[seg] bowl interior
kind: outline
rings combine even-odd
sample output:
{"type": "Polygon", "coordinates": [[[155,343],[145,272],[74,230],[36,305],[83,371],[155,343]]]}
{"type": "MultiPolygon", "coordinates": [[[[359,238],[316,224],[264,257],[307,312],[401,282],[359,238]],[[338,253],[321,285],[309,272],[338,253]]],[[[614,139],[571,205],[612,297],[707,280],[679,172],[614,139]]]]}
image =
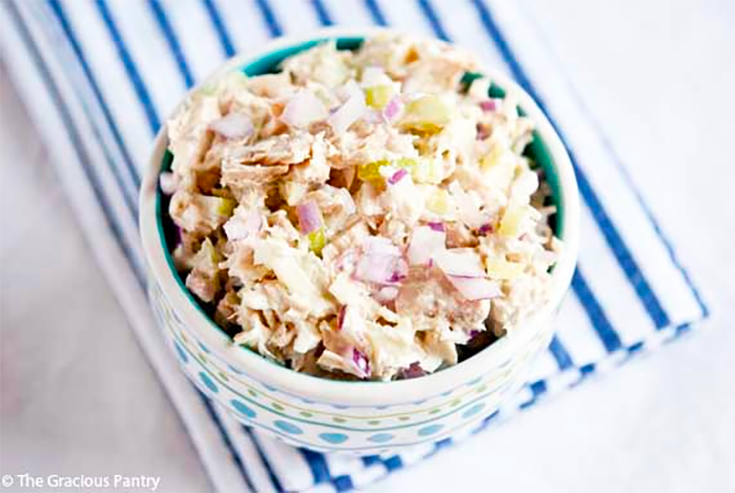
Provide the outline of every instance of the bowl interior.
{"type": "MultiPolygon", "coordinates": [[[[539,132],[535,130],[531,141],[522,153],[532,161],[532,167],[543,169],[543,175],[551,190],[551,195],[547,202],[556,206],[557,213],[550,217],[550,225],[558,238],[564,240],[564,196],[562,192],[558,173],[553,159],[539,132]]],[[[178,230],[164,211],[168,210],[169,198],[163,194],[159,185],[156,190],[156,222],[167,263],[179,288],[206,319],[211,327],[225,337],[231,338],[212,318],[211,310],[194,297],[186,287],[184,281],[176,269],[171,252],[177,242],[178,230]]],[[[335,40],[339,50],[355,50],[363,43],[364,37],[337,37],[335,38],[321,38],[295,44],[267,54],[240,68],[248,77],[278,72],[280,63],[288,57],[331,39],[335,40]]],[[[502,99],[507,95],[505,89],[493,83],[489,90],[488,97],[502,99]]],[[[167,149],[163,156],[159,172],[170,170],[173,159],[173,155],[167,149]]],[[[479,73],[469,72],[462,78],[462,84],[468,86],[475,79],[483,75],[479,73]]],[[[372,384],[377,383],[370,381],[347,381],[346,383],[372,384]]],[[[244,351],[260,356],[258,353],[246,347],[238,346],[244,351]]],[[[279,369],[286,369],[277,363],[263,358],[279,369]]],[[[527,114],[519,105],[518,110],[521,115],[527,114]]],[[[313,378],[322,379],[309,375],[305,375],[313,378]]]]}

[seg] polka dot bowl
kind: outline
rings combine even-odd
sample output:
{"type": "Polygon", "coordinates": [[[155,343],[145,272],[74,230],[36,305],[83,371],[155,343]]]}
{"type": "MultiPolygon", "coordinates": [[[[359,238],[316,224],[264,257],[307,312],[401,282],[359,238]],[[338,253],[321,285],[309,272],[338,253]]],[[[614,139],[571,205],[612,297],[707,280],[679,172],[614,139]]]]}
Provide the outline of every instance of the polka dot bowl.
{"type": "MultiPolygon", "coordinates": [[[[486,71],[498,95],[513,94],[519,103],[519,109],[535,121],[537,129],[530,148],[535,161],[544,168],[558,208],[557,229],[566,246],[553,272],[551,294],[547,303],[521,326],[478,354],[455,366],[421,378],[391,382],[342,382],[314,377],[289,370],[237,345],[205,314],[186,289],[174,269],[167,245],[157,176],[170,162],[165,125],[159,133],[141,191],[140,204],[140,229],[149,267],[149,300],[167,341],[185,373],[200,390],[246,425],[259,429],[290,444],[324,452],[336,451],[364,455],[398,450],[408,446],[441,440],[488,417],[523,384],[526,371],[535,355],[548,345],[553,332],[551,321],[570,283],[577,255],[579,205],[574,173],[565,149],[550,124],[530,97],[516,84],[501,74],[486,71]]],[[[367,37],[374,36],[379,29],[323,30],[306,39],[279,39],[267,45],[258,53],[234,57],[201,85],[228,71],[243,70],[250,75],[269,72],[284,58],[325,39],[337,39],[340,49],[352,49],[367,37]]]]}

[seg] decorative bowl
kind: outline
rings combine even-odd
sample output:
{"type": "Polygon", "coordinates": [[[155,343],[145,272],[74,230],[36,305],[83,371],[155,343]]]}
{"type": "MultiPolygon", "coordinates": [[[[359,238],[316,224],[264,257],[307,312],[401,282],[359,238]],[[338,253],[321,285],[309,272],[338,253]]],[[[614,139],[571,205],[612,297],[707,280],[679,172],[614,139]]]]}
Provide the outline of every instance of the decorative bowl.
{"type": "MultiPolygon", "coordinates": [[[[250,350],[236,345],[205,313],[184,286],[173,265],[166,239],[161,195],[158,185],[158,174],[170,164],[166,125],[158,133],[141,191],[140,202],[140,229],[149,267],[149,299],[167,341],[183,370],[201,391],[243,423],[293,445],[324,452],[346,452],[362,455],[396,451],[408,446],[441,440],[490,416],[519,389],[535,356],[548,346],[553,333],[553,318],[569,286],[576,263],[579,231],[579,201],[574,171],[562,142],[538,106],[518,85],[505,76],[489,70],[482,72],[493,80],[494,98],[511,92],[519,103],[519,109],[535,121],[536,131],[527,151],[544,171],[557,206],[556,231],[564,243],[564,249],[552,273],[552,284],[548,302],[523,324],[474,356],[454,366],[420,378],[387,382],[347,382],[324,379],[293,371],[270,361],[250,350]]],[[[227,62],[201,85],[229,71],[242,70],[251,75],[272,71],[282,59],[326,39],[337,39],[340,49],[354,49],[361,41],[385,30],[364,28],[360,29],[329,29],[318,31],[307,38],[281,38],[268,43],[255,53],[236,56],[227,62]]]]}

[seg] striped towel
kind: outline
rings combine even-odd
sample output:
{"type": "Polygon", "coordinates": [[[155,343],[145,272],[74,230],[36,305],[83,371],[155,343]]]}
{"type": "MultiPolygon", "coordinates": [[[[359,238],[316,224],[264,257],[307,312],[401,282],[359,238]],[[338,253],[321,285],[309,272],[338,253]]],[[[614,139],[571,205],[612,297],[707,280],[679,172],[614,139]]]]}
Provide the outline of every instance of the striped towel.
{"type": "Polygon", "coordinates": [[[123,1],[3,2],[0,12],[0,38],[3,58],[47,146],[98,261],[190,435],[215,488],[221,491],[345,491],[366,485],[398,469],[424,459],[463,437],[389,456],[347,458],[294,449],[241,426],[195,390],[179,372],[154,325],[144,294],[144,263],[137,231],[137,192],[154,134],[185,91],[230,56],[259,46],[269,38],[287,33],[303,33],[325,25],[387,25],[456,42],[478,53],[489,65],[508,72],[536,99],[562,137],[573,159],[583,201],[581,255],[572,290],[558,317],[558,332],[547,352],[537,360],[530,383],[500,413],[479,428],[535,404],[540,398],[570,387],[690,330],[691,324],[707,316],[707,308],[673,250],[592,117],[580,101],[530,15],[515,3],[490,0],[381,1],[377,0],[174,0],[123,1]]]}

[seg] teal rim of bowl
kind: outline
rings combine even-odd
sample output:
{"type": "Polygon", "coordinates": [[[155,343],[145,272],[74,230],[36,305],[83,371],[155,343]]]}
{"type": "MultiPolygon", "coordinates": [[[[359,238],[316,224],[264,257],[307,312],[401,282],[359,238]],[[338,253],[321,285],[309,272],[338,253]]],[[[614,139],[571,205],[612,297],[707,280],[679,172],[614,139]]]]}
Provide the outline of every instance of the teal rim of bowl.
{"type": "MultiPolygon", "coordinates": [[[[534,169],[541,168],[544,173],[544,178],[551,188],[551,201],[558,209],[552,217],[552,228],[559,239],[563,239],[564,224],[563,219],[564,197],[560,188],[559,178],[552,158],[539,133],[534,129],[532,141],[525,148],[523,154],[531,160],[534,169]]],[[[335,41],[338,50],[357,50],[365,40],[361,37],[338,37],[336,38],[321,38],[287,47],[265,55],[239,69],[248,76],[255,76],[278,72],[280,63],[289,57],[327,41],[335,41]]],[[[162,191],[157,183],[155,202],[157,231],[165,251],[166,262],[175,279],[178,286],[206,320],[223,336],[232,342],[232,337],[212,319],[190,292],[176,269],[163,224],[162,203],[162,191]]],[[[261,358],[278,367],[289,371],[293,370],[260,354],[246,346],[236,345],[236,346],[261,358]]],[[[159,173],[170,170],[174,155],[166,148],[159,173]]],[[[488,94],[490,98],[502,99],[507,94],[503,88],[492,83],[488,94]]],[[[344,384],[384,384],[389,382],[366,380],[331,380],[332,382],[344,384]]],[[[462,77],[461,84],[467,87],[477,78],[482,77],[481,73],[469,72],[462,77]]],[[[321,381],[325,378],[303,373],[301,374],[321,381]]],[[[491,344],[469,358],[479,355],[493,344],[491,344]]],[[[524,117],[527,113],[519,106],[519,114],[524,117]]]]}

